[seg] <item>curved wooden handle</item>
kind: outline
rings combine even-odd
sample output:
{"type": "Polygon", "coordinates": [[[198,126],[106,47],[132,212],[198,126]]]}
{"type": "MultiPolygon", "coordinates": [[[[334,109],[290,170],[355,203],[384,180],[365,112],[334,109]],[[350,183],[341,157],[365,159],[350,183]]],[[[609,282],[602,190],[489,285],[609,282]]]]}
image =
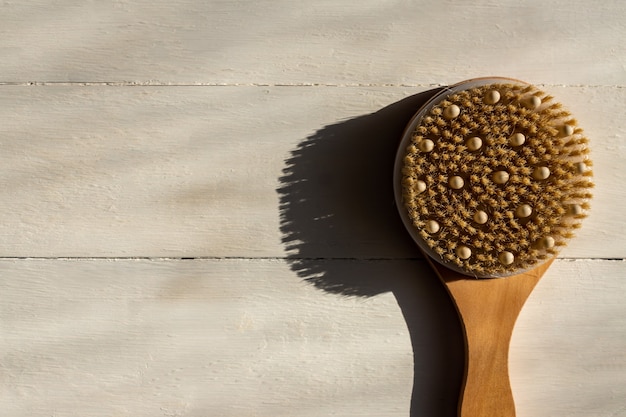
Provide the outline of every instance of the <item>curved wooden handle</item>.
{"type": "Polygon", "coordinates": [[[508,354],[510,340],[515,322],[524,303],[541,277],[552,263],[550,260],[534,270],[505,278],[489,279],[476,279],[451,271],[435,262],[431,263],[439,276],[445,284],[455,303],[464,329],[466,348],[466,358],[465,377],[459,405],[459,417],[515,417],[515,406],[510,386],[508,370],[508,354]]]}

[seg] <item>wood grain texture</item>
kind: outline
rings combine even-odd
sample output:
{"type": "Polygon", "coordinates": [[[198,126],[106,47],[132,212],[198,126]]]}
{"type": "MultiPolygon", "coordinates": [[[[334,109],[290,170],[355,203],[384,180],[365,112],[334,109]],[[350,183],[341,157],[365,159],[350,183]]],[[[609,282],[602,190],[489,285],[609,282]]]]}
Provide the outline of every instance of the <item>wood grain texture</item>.
{"type": "MultiPolygon", "coordinates": [[[[454,416],[462,361],[462,341],[443,287],[424,261],[374,261],[318,260],[320,269],[327,275],[342,269],[347,279],[360,273],[362,286],[387,280],[388,291],[366,297],[351,297],[320,290],[293,275],[287,262],[277,260],[13,260],[0,260],[0,313],[2,366],[0,400],[5,416],[182,416],[189,417],[212,416],[407,416],[413,396],[413,415],[454,416]]],[[[511,343],[511,376],[519,417],[566,415],[574,417],[624,415],[626,355],[623,261],[556,261],[535,289],[520,316],[511,343]]]]}
{"type": "MultiPolygon", "coordinates": [[[[71,256],[282,257],[287,253],[302,258],[334,257],[399,258],[416,256],[393,206],[391,179],[395,151],[401,132],[417,104],[413,95],[425,89],[406,88],[224,87],[160,87],[0,86],[0,208],[6,233],[0,234],[0,256],[71,256]]],[[[563,257],[620,258],[626,256],[626,224],[613,214],[626,211],[624,126],[614,110],[624,108],[626,90],[603,87],[560,87],[547,90],[569,106],[590,138],[597,185],[591,214],[578,236],[564,252],[563,257]]]]}
{"type": "Polygon", "coordinates": [[[441,1],[340,1],[294,2],[289,0],[269,1],[229,1],[165,0],[115,1],[31,0],[1,4],[0,48],[0,82],[105,82],[243,84],[419,84],[446,83],[486,75],[504,75],[537,83],[579,85],[625,85],[626,54],[622,39],[625,4],[619,0],[591,3],[580,0],[539,1],[483,0],[469,2],[441,1]]]}
{"type": "Polygon", "coordinates": [[[185,261],[86,261],[4,261],[0,261],[3,284],[0,303],[2,330],[1,352],[3,359],[1,404],[5,416],[148,416],[193,416],[362,415],[407,415],[412,383],[412,354],[407,328],[392,295],[364,299],[325,295],[292,275],[286,262],[265,260],[185,261]]]}
{"type": "Polygon", "coordinates": [[[427,260],[443,283],[455,304],[463,330],[465,346],[465,374],[459,402],[458,417],[516,417],[515,403],[509,380],[509,347],[516,320],[526,301],[537,284],[553,262],[553,259],[531,270],[501,279],[476,279],[451,270],[431,259],[427,260]]]}

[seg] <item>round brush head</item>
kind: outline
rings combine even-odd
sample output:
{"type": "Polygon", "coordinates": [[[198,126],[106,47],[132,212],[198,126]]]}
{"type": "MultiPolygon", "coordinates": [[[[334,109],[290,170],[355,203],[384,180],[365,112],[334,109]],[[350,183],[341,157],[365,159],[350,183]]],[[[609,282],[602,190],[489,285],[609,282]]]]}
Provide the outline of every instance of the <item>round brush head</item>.
{"type": "Polygon", "coordinates": [[[394,183],[397,203],[401,216],[413,238],[424,252],[447,267],[467,275],[482,278],[507,276],[530,269],[555,256],[571,237],[587,214],[593,183],[587,141],[573,116],[550,96],[533,86],[519,81],[501,78],[490,78],[463,82],[443,90],[420,109],[407,126],[397,154],[394,183]]]}

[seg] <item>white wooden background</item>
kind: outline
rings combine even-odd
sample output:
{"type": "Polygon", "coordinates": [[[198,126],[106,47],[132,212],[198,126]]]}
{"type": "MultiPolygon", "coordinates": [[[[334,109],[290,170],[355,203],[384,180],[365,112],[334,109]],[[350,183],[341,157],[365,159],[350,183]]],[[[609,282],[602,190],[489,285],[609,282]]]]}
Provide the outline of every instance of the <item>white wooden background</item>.
{"type": "Polygon", "coordinates": [[[7,417],[127,416],[142,417],[272,416],[454,416],[463,361],[460,329],[451,302],[402,229],[394,208],[390,181],[393,155],[401,128],[428,92],[439,86],[478,76],[497,75],[522,79],[543,86],[571,109],[591,139],[597,184],[592,216],[532,294],[517,323],[510,354],[511,376],[519,417],[626,417],[626,221],[625,127],[626,97],[626,3],[620,0],[495,1],[328,0],[313,2],[285,0],[80,0],[0,1],[0,411],[7,417]]]}

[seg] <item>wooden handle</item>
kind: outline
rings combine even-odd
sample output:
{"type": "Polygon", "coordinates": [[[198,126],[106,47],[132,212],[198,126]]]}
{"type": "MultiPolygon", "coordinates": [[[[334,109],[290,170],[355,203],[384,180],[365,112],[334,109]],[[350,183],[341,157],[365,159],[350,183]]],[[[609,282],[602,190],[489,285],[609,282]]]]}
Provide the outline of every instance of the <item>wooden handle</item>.
{"type": "Polygon", "coordinates": [[[533,270],[506,278],[488,279],[475,279],[450,270],[433,261],[431,264],[446,286],[454,301],[464,330],[466,353],[465,376],[459,404],[459,417],[515,417],[515,409],[513,396],[511,391],[508,370],[508,354],[510,340],[515,322],[524,303],[541,277],[552,263],[551,260],[533,270]]]}

